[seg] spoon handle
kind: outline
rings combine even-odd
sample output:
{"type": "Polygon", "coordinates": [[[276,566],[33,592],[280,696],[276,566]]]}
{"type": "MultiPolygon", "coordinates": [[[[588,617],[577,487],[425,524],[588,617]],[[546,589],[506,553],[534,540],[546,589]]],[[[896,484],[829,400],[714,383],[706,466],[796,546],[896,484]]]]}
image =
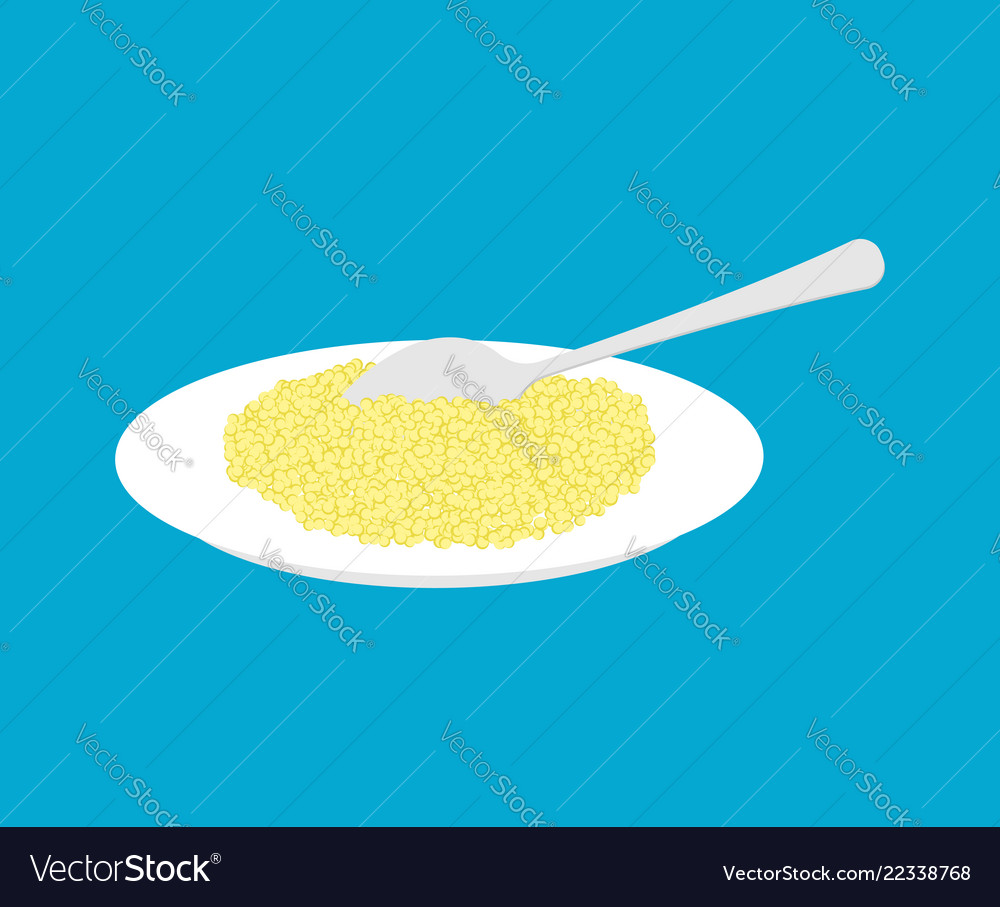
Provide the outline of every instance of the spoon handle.
{"type": "Polygon", "coordinates": [[[546,376],[708,328],[808,302],[871,288],[880,281],[884,272],[884,262],[878,247],[868,240],[856,239],[810,260],[729,293],[650,323],[557,356],[545,370],[546,376]]]}

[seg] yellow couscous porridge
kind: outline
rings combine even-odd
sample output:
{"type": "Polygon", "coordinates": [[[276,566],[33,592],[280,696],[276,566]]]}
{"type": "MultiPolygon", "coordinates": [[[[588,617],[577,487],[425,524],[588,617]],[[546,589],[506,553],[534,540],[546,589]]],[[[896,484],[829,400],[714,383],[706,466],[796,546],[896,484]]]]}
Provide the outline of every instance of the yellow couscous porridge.
{"type": "Polygon", "coordinates": [[[613,381],[551,377],[536,382],[518,399],[491,405],[462,398],[411,401],[400,395],[386,395],[354,405],[340,396],[368,367],[358,359],[297,380],[283,380],[247,404],[242,413],[229,415],[224,434],[228,477],[292,513],[305,529],[355,536],[363,543],[413,545],[426,540],[443,549],[453,545],[506,548],[522,539],[569,531],[616,503],[620,495],[639,491],[640,480],[654,463],[653,435],[641,397],[621,391],[613,381]]]}

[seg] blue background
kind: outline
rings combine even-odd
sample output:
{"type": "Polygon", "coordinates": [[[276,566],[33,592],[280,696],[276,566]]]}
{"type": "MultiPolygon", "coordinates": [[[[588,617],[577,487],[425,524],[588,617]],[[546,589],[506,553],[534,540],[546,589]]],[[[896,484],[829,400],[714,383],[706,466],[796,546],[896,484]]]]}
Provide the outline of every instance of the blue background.
{"type": "Polygon", "coordinates": [[[809,2],[576,4],[563,0],[470,4],[562,96],[537,103],[441,3],[106,3],[105,11],[197,98],[174,108],[73,4],[0,3],[4,48],[0,69],[0,278],[4,406],[0,748],[0,820],[7,825],[153,825],[75,741],[83,723],[179,822],[194,825],[520,825],[519,820],[440,739],[448,723],[557,825],[889,825],[884,815],[805,737],[814,719],[924,825],[995,825],[1000,646],[996,423],[998,116],[994,62],[1000,22],[993,3],[843,3],[843,10],[925,94],[903,100],[809,2]],[[190,381],[257,359],[345,343],[455,335],[574,347],[682,309],[725,291],[626,191],[635,171],[749,283],[860,236],[878,243],[887,267],[876,289],[729,325],[629,355],[715,391],[758,425],[766,456],[758,485],[725,515],[651,555],[741,641],[718,653],[633,565],[510,588],[403,590],[316,582],[377,646],[351,657],[274,575],[185,536],[136,507],[117,480],[112,456],[123,425],[77,376],[86,358],[137,410],[190,381]],[[353,288],[261,194],[269,173],[379,281],[353,288]],[[816,353],[925,458],[902,468],[808,372],[816,353]]]}

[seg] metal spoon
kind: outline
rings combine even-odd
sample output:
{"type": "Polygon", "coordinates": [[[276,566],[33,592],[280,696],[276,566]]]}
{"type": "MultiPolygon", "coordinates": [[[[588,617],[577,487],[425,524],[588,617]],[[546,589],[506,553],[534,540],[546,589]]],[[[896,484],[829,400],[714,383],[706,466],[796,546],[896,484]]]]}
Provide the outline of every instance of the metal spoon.
{"type": "Polygon", "coordinates": [[[511,361],[481,342],[458,338],[440,338],[415,343],[390,356],[360,377],[343,395],[353,404],[388,393],[426,401],[443,396],[449,399],[458,396],[490,400],[515,399],[539,379],[600,360],[722,324],[816,300],[875,287],[884,274],[884,262],[878,247],[868,240],[856,239],[817,257],[762,280],[648,324],[538,362],[526,363],[511,361]]]}

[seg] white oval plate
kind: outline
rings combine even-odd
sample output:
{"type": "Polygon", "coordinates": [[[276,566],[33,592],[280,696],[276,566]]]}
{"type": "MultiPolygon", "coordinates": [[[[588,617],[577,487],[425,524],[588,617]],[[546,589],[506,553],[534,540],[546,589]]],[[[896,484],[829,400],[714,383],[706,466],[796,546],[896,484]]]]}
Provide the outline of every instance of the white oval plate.
{"type": "MultiPolygon", "coordinates": [[[[116,450],[116,468],[124,488],[145,510],[168,524],[244,560],[265,564],[264,554],[278,549],[286,566],[310,577],[360,584],[408,587],[466,587],[538,581],[606,567],[660,546],[712,520],[736,504],[752,488],[763,466],[762,442],[749,422],[732,405],[694,384],[670,374],[626,360],[608,359],[567,372],[567,378],[602,377],[617,382],[624,391],[641,394],[655,435],[655,464],[642,479],[639,493],[625,495],[601,517],[592,517],[568,533],[521,540],[509,549],[480,549],[457,545],[440,550],[427,541],[414,546],[364,546],[354,537],[305,530],[293,517],[255,491],[237,486],[227,476],[222,433],[228,417],[282,379],[297,379],[352,360],[378,361],[415,341],[371,343],[300,352],[243,365],[196,381],[157,401],[124,432],[116,450]],[[178,447],[182,461],[163,462],[178,447]]],[[[513,360],[538,361],[563,350],[526,344],[498,342],[487,344],[513,360]]]]}

